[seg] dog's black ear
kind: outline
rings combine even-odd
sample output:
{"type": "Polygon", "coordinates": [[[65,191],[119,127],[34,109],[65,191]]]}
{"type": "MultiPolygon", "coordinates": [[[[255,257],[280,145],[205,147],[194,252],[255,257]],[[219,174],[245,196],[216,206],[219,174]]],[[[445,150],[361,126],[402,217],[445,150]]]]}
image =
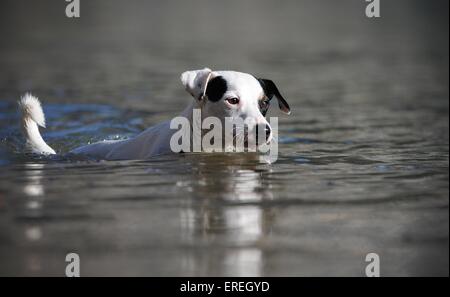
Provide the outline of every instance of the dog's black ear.
{"type": "Polygon", "coordinates": [[[277,87],[273,81],[268,79],[266,79],[256,78],[260,84],[264,91],[266,96],[271,100],[274,95],[277,98],[279,107],[284,113],[289,114],[290,114],[291,111],[289,105],[280,93],[277,87]]]}

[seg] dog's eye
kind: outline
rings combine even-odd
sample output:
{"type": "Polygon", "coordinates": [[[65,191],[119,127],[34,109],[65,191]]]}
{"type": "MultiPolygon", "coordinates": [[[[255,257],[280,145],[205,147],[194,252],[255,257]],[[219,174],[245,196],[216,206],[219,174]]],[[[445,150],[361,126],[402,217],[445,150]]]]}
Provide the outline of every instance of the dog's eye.
{"type": "Polygon", "coordinates": [[[268,99],[263,100],[259,101],[259,106],[260,110],[264,116],[265,116],[270,105],[270,100],[268,99]]]}
{"type": "Polygon", "coordinates": [[[259,105],[261,109],[268,108],[270,104],[270,100],[266,99],[265,100],[261,100],[259,104],[259,105]]]}
{"type": "Polygon", "coordinates": [[[239,103],[239,99],[234,97],[232,98],[227,98],[226,100],[229,104],[234,105],[238,104],[239,103]]]}

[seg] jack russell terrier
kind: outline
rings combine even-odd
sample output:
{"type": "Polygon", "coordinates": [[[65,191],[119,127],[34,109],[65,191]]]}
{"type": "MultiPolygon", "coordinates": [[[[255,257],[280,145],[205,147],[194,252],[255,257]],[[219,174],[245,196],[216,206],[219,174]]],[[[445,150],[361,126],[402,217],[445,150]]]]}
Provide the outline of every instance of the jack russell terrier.
{"type": "MultiPolygon", "coordinates": [[[[202,119],[210,117],[217,117],[223,124],[226,118],[239,118],[245,122],[247,131],[264,131],[266,144],[272,140],[272,129],[265,117],[270,104],[270,100],[275,97],[281,110],[286,114],[290,114],[290,108],[272,80],[257,78],[249,74],[232,71],[213,71],[208,68],[199,70],[187,71],[181,74],[181,81],[187,92],[195,98],[190,105],[179,115],[185,117],[192,125],[194,109],[198,109],[202,119]]],[[[155,126],[149,128],[132,138],[124,140],[112,140],[102,141],[73,149],[70,153],[85,155],[100,159],[113,160],[136,159],[146,159],[153,156],[171,153],[171,139],[176,131],[171,126],[171,121],[166,121],[155,126]]],[[[49,155],[57,153],[42,138],[38,126],[45,127],[45,117],[39,100],[30,94],[25,94],[18,103],[22,115],[21,120],[21,127],[26,139],[27,147],[34,153],[49,155]]],[[[232,141],[237,136],[234,129],[234,137],[228,138],[232,141]]],[[[231,143],[223,143],[224,147],[231,143]]]]}

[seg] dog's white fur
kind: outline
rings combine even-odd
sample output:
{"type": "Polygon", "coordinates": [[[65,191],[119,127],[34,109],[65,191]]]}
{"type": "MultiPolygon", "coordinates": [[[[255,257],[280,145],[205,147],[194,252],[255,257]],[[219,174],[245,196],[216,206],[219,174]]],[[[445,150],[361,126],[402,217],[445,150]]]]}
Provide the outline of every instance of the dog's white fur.
{"type": "MultiPolygon", "coordinates": [[[[187,92],[195,98],[190,104],[180,115],[186,117],[192,125],[192,112],[194,108],[200,108],[202,119],[210,116],[214,116],[224,121],[225,117],[239,117],[243,119],[250,129],[260,124],[269,125],[259,108],[258,102],[265,97],[263,88],[253,76],[245,73],[230,71],[212,71],[208,67],[200,70],[186,71],[181,76],[181,80],[187,92]],[[227,81],[227,89],[221,99],[216,102],[210,102],[204,95],[209,81],[219,75],[227,81]],[[235,98],[239,98],[240,102],[237,106],[228,104],[224,98],[235,98]]],[[[170,120],[149,128],[135,137],[125,140],[104,141],[84,146],[74,149],[70,153],[87,155],[97,158],[110,160],[125,159],[144,159],[158,155],[171,153],[170,142],[171,137],[178,130],[170,129],[170,120]]],[[[54,150],[46,144],[39,132],[38,126],[45,127],[45,118],[39,100],[30,94],[25,94],[18,103],[22,114],[21,125],[29,147],[34,153],[45,154],[56,154],[54,150]]]]}
{"type": "Polygon", "coordinates": [[[21,123],[22,130],[27,141],[27,145],[34,153],[45,154],[55,154],[55,151],[49,146],[45,142],[39,132],[38,126],[45,127],[45,117],[40,103],[38,99],[30,94],[26,93],[19,102],[19,108],[22,114],[21,123]]]}

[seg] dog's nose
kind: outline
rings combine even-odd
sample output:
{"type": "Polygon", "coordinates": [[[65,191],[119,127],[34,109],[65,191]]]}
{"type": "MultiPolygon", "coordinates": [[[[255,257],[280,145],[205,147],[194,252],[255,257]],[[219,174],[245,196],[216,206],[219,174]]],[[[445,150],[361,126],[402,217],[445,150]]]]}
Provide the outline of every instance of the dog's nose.
{"type": "Polygon", "coordinates": [[[266,142],[269,138],[270,140],[271,132],[271,127],[267,124],[259,124],[256,129],[256,139],[258,144],[259,142],[259,132],[263,132],[265,136],[265,140],[266,142]]]}
{"type": "Polygon", "coordinates": [[[265,130],[266,140],[268,140],[270,138],[271,134],[271,128],[270,126],[266,124],[265,126],[265,130]]]}

